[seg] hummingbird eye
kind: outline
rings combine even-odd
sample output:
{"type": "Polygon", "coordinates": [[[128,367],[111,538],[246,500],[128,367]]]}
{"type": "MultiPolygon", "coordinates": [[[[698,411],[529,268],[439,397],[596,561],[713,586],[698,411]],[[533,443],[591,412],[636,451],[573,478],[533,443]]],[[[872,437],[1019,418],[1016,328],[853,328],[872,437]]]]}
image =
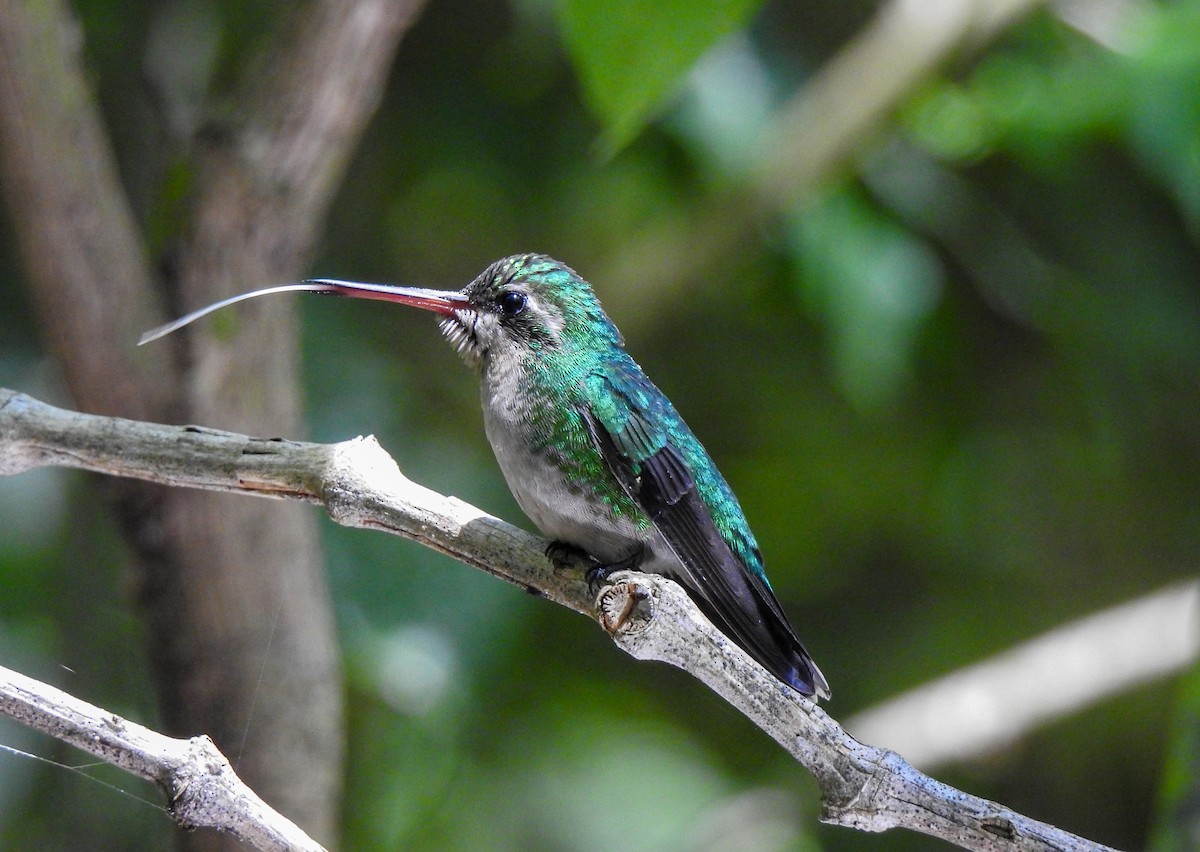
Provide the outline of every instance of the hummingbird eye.
{"type": "Polygon", "coordinates": [[[525,308],[527,303],[527,298],[525,294],[517,291],[509,291],[500,295],[497,301],[497,305],[505,317],[514,317],[521,313],[525,308]]]}

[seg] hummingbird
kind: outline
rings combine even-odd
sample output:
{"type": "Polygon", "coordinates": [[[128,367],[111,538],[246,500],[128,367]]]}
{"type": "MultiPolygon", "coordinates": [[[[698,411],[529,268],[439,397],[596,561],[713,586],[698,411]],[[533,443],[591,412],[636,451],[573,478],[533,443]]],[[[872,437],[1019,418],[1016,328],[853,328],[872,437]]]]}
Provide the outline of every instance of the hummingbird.
{"type": "Polygon", "coordinates": [[[780,681],[804,696],[830,697],[829,685],[791,626],[765,575],[762,555],[736,497],[701,444],[669,401],[625,350],[623,337],[603,310],[590,285],[567,265],[542,254],[519,254],[495,261],[462,290],[452,291],[318,279],[251,292],[216,303],[143,335],[144,344],[226,304],[271,292],[307,290],[404,304],[439,314],[441,332],[480,376],[485,431],[501,470],[519,506],[552,543],[546,553],[553,558],[583,556],[593,585],[621,568],[660,575],[676,581],[715,626],[780,681]]]}

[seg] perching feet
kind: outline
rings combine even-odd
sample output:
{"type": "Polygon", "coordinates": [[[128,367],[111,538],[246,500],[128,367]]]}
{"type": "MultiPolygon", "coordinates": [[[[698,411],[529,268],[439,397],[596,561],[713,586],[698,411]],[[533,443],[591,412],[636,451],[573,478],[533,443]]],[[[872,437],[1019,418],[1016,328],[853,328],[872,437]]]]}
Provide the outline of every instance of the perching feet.
{"type": "Polygon", "coordinates": [[[615,572],[625,570],[635,570],[642,560],[645,548],[640,547],[629,556],[613,563],[602,563],[579,547],[564,541],[553,541],[545,549],[546,556],[559,565],[570,567],[578,567],[582,569],[590,590],[594,595],[603,586],[609,575],[615,572]]]}

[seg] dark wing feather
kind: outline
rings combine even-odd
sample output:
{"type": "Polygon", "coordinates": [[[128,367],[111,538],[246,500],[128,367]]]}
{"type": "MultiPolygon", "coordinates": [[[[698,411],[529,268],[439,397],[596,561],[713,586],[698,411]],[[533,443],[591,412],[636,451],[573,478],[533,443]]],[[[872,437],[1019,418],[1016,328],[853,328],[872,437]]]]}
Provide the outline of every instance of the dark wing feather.
{"type": "Polygon", "coordinates": [[[779,679],[806,695],[829,695],[825,680],[794,633],[775,596],[760,573],[749,570],[714,523],[712,510],[704,501],[688,463],[665,427],[668,423],[676,436],[687,428],[657,389],[631,361],[621,375],[621,391],[608,376],[593,377],[590,388],[595,410],[584,413],[584,419],[609,468],[658,529],[679,560],[679,572],[666,575],[680,583],[709,620],[779,679]]]}

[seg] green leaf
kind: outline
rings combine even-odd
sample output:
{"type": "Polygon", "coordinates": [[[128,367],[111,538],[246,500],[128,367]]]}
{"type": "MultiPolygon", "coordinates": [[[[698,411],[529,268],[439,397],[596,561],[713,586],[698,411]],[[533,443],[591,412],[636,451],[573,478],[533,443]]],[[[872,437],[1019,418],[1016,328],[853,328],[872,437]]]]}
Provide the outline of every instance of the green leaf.
{"type": "Polygon", "coordinates": [[[628,143],[679,84],[684,74],[718,39],[742,26],[762,0],[659,0],[650,4],[636,0],[561,0],[559,17],[565,40],[580,78],[587,104],[605,127],[601,142],[606,153],[613,154],[628,143]]]}

